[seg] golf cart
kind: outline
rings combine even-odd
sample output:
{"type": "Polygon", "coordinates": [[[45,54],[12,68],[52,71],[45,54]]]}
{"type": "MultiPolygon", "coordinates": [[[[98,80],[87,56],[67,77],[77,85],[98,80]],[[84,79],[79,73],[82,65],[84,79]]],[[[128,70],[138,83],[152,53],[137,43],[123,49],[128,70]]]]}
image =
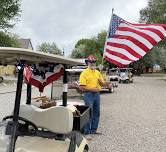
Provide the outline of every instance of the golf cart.
{"type": "Polygon", "coordinates": [[[118,68],[119,78],[119,83],[133,83],[133,79],[131,71],[132,71],[132,68],[118,68]]]}
{"type": "Polygon", "coordinates": [[[70,65],[76,65],[81,63],[75,61],[71,59],[67,59],[63,57],[24,49],[14,48],[10,48],[0,47],[0,65],[16,65],[18,70],[18,77],[15,100],[13,112],[8,116],[4,117],[2,122],[0,124],[0,152],[87,152],[89,148],[86,140],[80,132],[85,123],[89,120],[90,116],[90,108],[85,106],[79,106],[75,107],[80,111],[80,115],[73,114],[72,110],[68,107],[67,98],[67,72],[65,69],[70,65]],[[45,86],[61,77],[63,75],[63,82],[64,86],[62,96],[62,105],[58,106],[54,106],[44,109],[38,107],[31,104],[31,85],[38,87],[42,91],[45,86]],[[27,84],[27,99],[25,105],[20,103],[22,91],[23,78],[27,84]]]}
{"type": "Polygon", "coordinates": [[[117,68],[113,68],[109,70],[109,77],[110,81],[118,81],[119,80],[118,69],[117,68]]]}

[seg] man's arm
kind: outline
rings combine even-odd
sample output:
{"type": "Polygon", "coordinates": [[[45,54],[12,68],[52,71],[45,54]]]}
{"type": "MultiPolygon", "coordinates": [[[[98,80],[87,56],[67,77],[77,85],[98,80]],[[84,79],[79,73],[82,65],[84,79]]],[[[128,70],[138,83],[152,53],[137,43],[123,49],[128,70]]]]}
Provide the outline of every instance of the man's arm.
{"type": "Polygon", "coordinates": [[[105,81],[101,73],[100,74],[98,81],[100,85],[101,86],[108,87],[110,83],[105,81]]]}

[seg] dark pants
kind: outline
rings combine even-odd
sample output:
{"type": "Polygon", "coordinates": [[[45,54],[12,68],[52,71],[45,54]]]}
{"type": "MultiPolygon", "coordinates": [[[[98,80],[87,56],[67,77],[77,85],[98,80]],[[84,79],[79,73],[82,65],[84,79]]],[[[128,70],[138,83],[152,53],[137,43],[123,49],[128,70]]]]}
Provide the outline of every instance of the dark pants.
{"type": "Polygon", "coordinates": [[[91,118],[87,124],[85,125],[84,130],[84,134],[89,134],[93,133],[97,130],[99,121],[100,113],[100,93],[90,92],[85,92],[84,95],[84,99],[85,105],[90,106],[91,110],[91,118]]]}

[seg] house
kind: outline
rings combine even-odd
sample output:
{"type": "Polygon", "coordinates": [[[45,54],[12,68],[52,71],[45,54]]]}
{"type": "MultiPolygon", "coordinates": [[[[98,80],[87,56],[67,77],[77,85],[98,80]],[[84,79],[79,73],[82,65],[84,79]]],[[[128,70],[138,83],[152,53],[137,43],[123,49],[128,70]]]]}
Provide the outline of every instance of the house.
{"type": "Polygon", "coordinates": [[[20,46],[20,48],[23,48],[33,50],[33,47],[30,39],[18,39],[18,42],[20,46]]]}

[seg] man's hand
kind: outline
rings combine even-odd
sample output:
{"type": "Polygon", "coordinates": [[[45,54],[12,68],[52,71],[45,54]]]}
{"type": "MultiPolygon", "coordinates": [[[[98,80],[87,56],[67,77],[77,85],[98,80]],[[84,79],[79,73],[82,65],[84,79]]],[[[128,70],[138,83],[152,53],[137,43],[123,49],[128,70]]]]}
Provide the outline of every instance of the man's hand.
{"type": "Polygon", "coordinates": [[[100,79],[98,79],[100,86],[108,87],[110,83],[111,82],[105,82],[104,80],[104,82],[100,79]]]}

